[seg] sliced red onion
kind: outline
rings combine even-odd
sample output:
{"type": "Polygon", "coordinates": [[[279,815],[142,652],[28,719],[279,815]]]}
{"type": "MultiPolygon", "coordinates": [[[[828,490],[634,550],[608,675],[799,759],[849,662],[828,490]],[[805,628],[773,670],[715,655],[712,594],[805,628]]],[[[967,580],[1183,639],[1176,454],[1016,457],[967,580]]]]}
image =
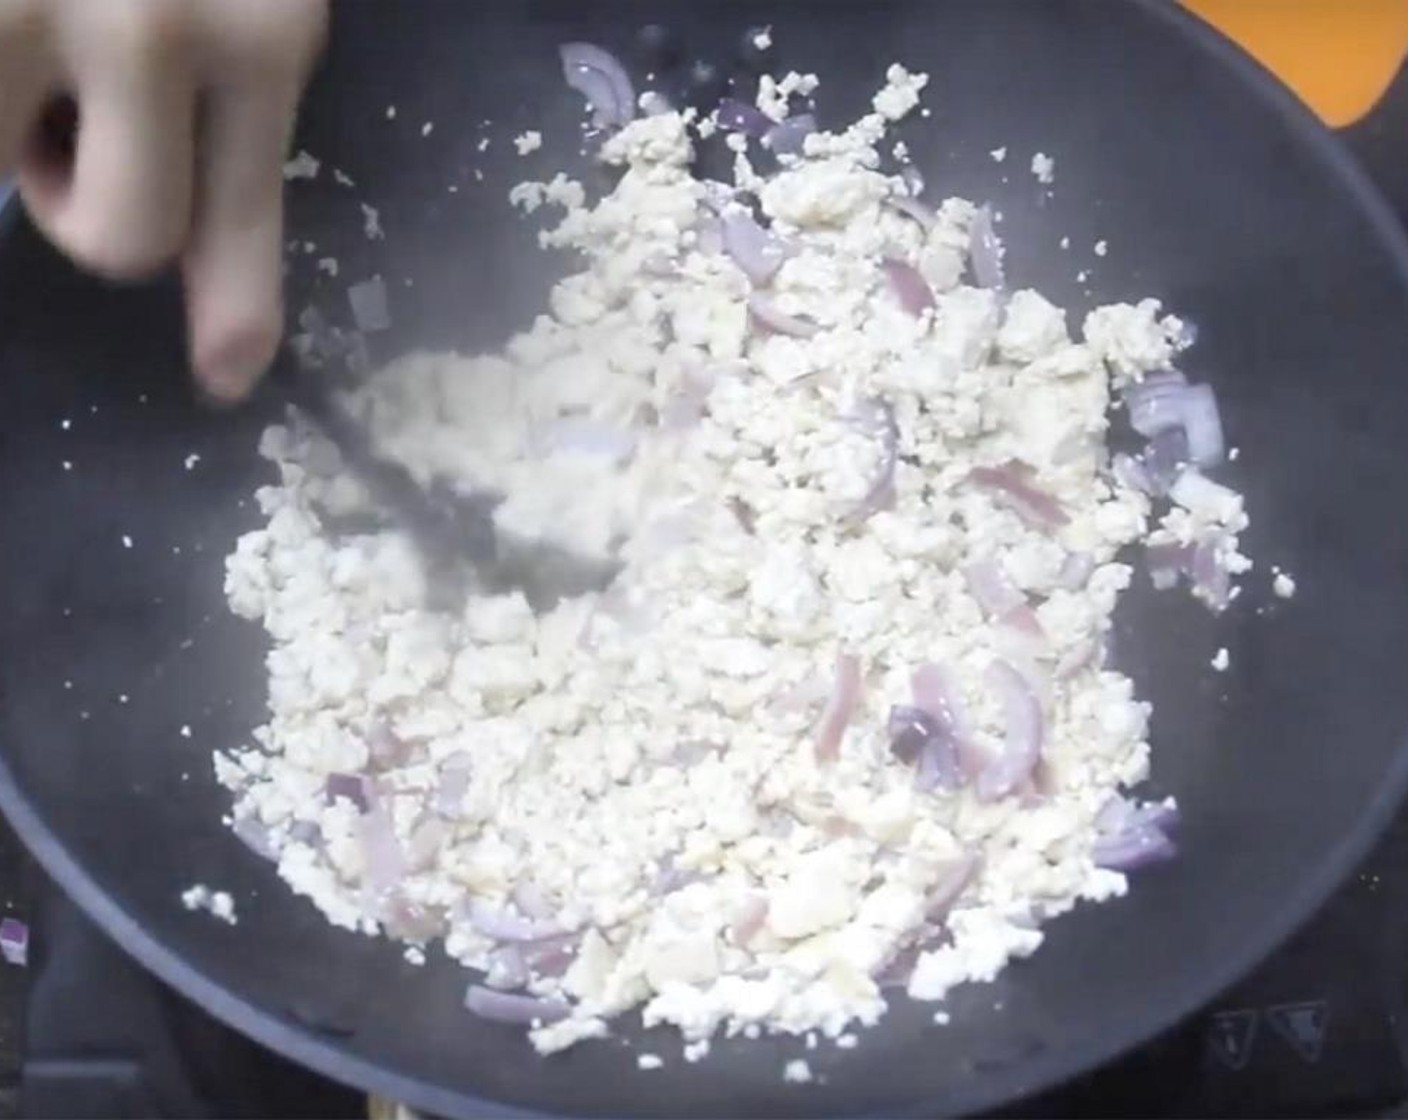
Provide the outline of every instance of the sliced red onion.
{"type": "Polygon", "coordinates": [[[837,658],[835,683],[820,722],[815,745],[816,758],[823,763],[838,759],[844,732],[849,724],[860,696],[861,686],[861,671],[859,659],[854,655],[842,653],[837,658]]]}
{"type": "Polygon", "coordinates": [[[532,974],[538,977],[559,977],[566,973],[575,961],[580,938],[577,934],[572,933],[523,944],[522,951],[532,974]]]}
{"type": "Polygon", "coordinates": [[[437,786],[433,798],[433,810],[441,816],[450,819],[458,818],[462,811],[463,798],[469,786],[472,774],[472,759],[467,752],[459,751],[449,756],[440,767],[437,786]]]}
{"type": "Polygon", "coordinates": [[[432,814],[423,814],[411,832],[405,846],[405,854],[408,866],[412,871],[422,871],[428,869],[434,862],[448,838],[448,829],[444,821],[432,814]]]}
{"type": "Polygon", "coordinates": [[[719,217],[724,250],[745,274],[753,285],[761,287],[769,283],[780,267],[786,255],[785,247],[758,223],[743,206],[734,205],[725,209],[719,217]]]}
{"type": "Polygon", "coordinates": [[[785,119],[771,127],[763,138],[763,145],[778,155],[800,155],[804,152],[806,138],[817,131],[817,121],[811,113],[802,113],[785,119]]]}
{"type": "Polygon", "coordinates": [[[1190,573],[1195,593],[1213,610],[1220,612],[1231,603],[1231,576],[1221,563],[1219,557],[1221,538],[1219,534],[1213,534],[1198,542],[1192,553],[1190,573]]]}
{"type": "Polygon", "coordinates": [[[878,987],[883,991],[907,988],[922,949],[917,945],[911,945],[900,949],[874,972],[873,978],[878,987]]]}
{"type": "Polygon", "coordinates": [[[1028,527],[1049,532],[1070,523],[1069,515],[1057,500],[1034,484],[1035,470],[1019,460],[1011,460],[997,467],[982,466],[973,468],[967,476],[969,481],[987,491],[1004,506],[1014,512],[1028,527]]]}
{"type": "Polygon", "coordinates": [[[892,404],[883,398],[872,398],[867,404],[873,416],[873,426],[880,434],[882,449],[880,465],[865,494],[857,504],[846,516],[853,523],[863,522],[875,513],[892,506],[895,496],[894,480],[898,461],[900,436],[896,414],[892,404]]]}
{"type": "Polygon", "coordinates": [[[887,725],[891,743],[891,751],[903,762],[916,765],[916,787],[926,792],[940,787],[949,789],[958,788],[965,776],[958,749],[958,739],[950,722],[922,707],[899,705],[892,707],[887,725]]]}
{"type": "Polygon", "coordinates": [[[271,837],[269,829],[262,822],[252,815],[244,815],[234,817],[231,827],[237,838],[252,852],[261,858],[277,862],[278,854],[271,837]]]}
{"type": "Polygon", "coordinates": [[[928,283],[915,267],[905,261],[887,256],[881,263],[888,285],[902,308],[916,319],[936,306],[935,298],[928,283]]]}
{"type": "Polygon", "coordinates": [[[726,131],[739,132],[758,140],[763,139],[775,125],[774,121],[755,106],[744,101],[734,98],[726,98],[720,101],[716,113],[717,126],[726,131]]]}
{"type": "Polygon", "coordinates": [[[528,964],[518,946],[509,944],[491,951],[488,958],[489,965],[485,975],[485,985],[496,990],[516,990],[524,988],[530,980],[528,964]]]}
{"type": "Polygon", "coordinates": [[[347,293],[354,320],[358,329],[368,333],[377,332],[388,329],[391,325],[386,284],[378,273],[366,281],[351,286],[347,293]]]}
{"type": "Polygon", "coordinates": [[[901,194],[892,194],[884,201],[890,208],[911,218],[915,221],[926,231],[931,230],[937,223],[937,215],[931,207],[913,197],[901,194]]]}
{"type": "Polygon", "coordinates": [[[331,805],[339,798],[348,799],[363,815],[367,812],[373,800],[370,781],[364,774],[331,773],[324,782],[324,798],[326,804],[331,805]]]}
{"type": "Polygon", "coordinates": [[[1187,437],[1189,459],[1200,467],[1211,467],[1221,463],[1225,455],[1225,441],[1220,413],[1212,386],[1204,384],[1190,386],[1184,405],[1183,427],[1187,437]]]}
{"type": "Polygon", "coordinates": [[[1174,428],[1181,428],[1187,441],[1187,460],[1201,467],[1212,467],[1222,462],[1225,452],[1225,441],[1219,409],[1211,385],[1188,385],[1181,374],[1166,372],[1148,377],[1125,390],[1124,396],[1132,427],[1150,439],[1174,428]]]}
{"type": "Polygon", "coordinates": [[[541,921],[520,917],[498,909],[478,899],[471,899],[467,907],[467,918],[473,926],[491,939],[503,942],[534,942],[561,936],[566,932],[561,925],[551,921],[541,921]]]}
{"type": "Polygon", "coordinates": [[[1168,833],[1179,824],[1176,806],[1163,802],[1138,804],[1116,794],[1102,809],[1095,819],[1098,834],[1091,856],[1098,867],[1127,871],[1176,856],[1176,848],[1168,833]]]}
{"type": "Polygon", "coordinates": [[[973,275],[978,287],[1002,291],[1006,285],[1002,261],[1003,249],[994,227],[993,214],[990,206],[985,204],[976,210],[970,226],[968,248],[973,275]]]}
{"type": "Polygon", "coordinates": [[[762,929],[769,913],[769,903],[767,897],[761,894],[753,893],[745,902],[730,924],[730,938],[735,945],[747,946],[762,929]]]}
{"type": "Polygon", "coordinates": [[[1131,425],[1140,434],[1148,438],[1181,424],[1183,398],[1188,387],[1185,377],[1175,371],[1162,371],[1146,375],[1144,379],[1127,387],[1123,394],[1131,425]]]}
{"type": "Polygon", "coordinates": [[[993,620],[1018,632],[1034,638],[1044,638],[1045,634],[1035,613],[1024,595],[1011,580],[996,560],[980,560],[970,563],[965,570],[965,576],[972,594],[987,615],[993,620]]]}
{"type": "Polygon", "coordinates": [[[933,716],[946,730],[952,740],[964,780],[974,779],[987,761],[978,751],[973,741],[971,725],[960,698],[961,694],[958,682],[947,668],[932,662],[925,662],[916,667],[911,676],[911,690],[915,705],[933,716]]]}
{"type": "Polygon", "coordinates": [[[813,336],[821,329],[819,324],[808,318],[786,314],[771,299],[759,292],[752,292],[748,298],[747,305],[752,322],[766,331],[801,338],[808,338],[813,336]]]}
{"type": "Polygon", "coordinates": [[[976,789],[980,799],[986,801],[997,800],[1016,791],[1031,779],[1040,760],[1045,730],[1040,702],[1031,683],[1009,663],[1001,659],[991,662],[986,674],[987,684],[997,693],[1003,709],[1006,728],[1004,747],[1000,756],[979,776],[976,789]]]}
{"type": "Polygon", "coordinates": [[[586,98],[592,109],[597,127],[620,127],[630,122],[635,114],[636,103],[634,87],[628,74],[618,59],[600,47],[585,42],[571,42],[560,45],[559,51],[565,79],[568,85],[586,98]]]}
{"type": "Polygon", "coordinates": [[[560,1021],[570,1014],[570,1006],[563,1001],[498,991],[478,984],[469,986],[463,1004],[473,1014],[487,1020],[509,1024],[529,1026],[537,1024],[548,1024],[560,1021]]]}
{"type": "Polygon", "coordinates": [[[1111,472],[1118,481],[1124,485],[1148,495],[1155,495],[1156,486],[1141,459],[1122,452],[1114,455],[1111,460],[1111,472]]]}
{"type": "Polygon", "coordinates": [[[968,852],[943,872],[927,897],[925,903],[925,915],[930,922],[943,922],[954,905],[975,877],[980,865],[980,858],[974,853],[968,852]]]}
{"type": "Polygon", "coordinates": [[[550,901],[544,892],[532,882],[523,882],[514,886],[511,892],[511,898],[515,906],[528,918],[535,921],[547,921],[554,916],[555,911],[550,901]]]}
{"type": "Polygon", "coordinates": [[[405,858],[395,831],[393,820],[384,805],[374,804],[358,819],[359,835],[364,867],[364,884],[372,897],[379,898],[400,885],[406,871],[405,858]]]}
{"type": "Polygon", "coordinates": [[[12,917],[0,918],[0,952],[8,964],[22,967],[28,964],[29,928],[22,920],[12,917]]]}
{"type": "Polygon", "coordinates": [[[1173,427],[1152,437],[1139,459],[1141,467],[1148,481],[1150,494],[1160,496],[1166,495],[1190,461],[1191,453],[1186,431],[1180,427],[1173,427]]]}

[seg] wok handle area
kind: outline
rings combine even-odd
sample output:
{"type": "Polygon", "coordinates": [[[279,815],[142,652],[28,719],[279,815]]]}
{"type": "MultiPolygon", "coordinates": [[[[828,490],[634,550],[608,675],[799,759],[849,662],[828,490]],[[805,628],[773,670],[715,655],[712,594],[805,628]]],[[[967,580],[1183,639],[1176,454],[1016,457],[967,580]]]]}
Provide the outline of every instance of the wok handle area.
{"type": "Polygon", "coordinates": [[[1339,128],[1353,124],[1368,114],[1383,96],[1408,54],[1408,0],[1184,0],[1185,6],[1234,41],[1286,84],[1330,127],[1339,128]]]}

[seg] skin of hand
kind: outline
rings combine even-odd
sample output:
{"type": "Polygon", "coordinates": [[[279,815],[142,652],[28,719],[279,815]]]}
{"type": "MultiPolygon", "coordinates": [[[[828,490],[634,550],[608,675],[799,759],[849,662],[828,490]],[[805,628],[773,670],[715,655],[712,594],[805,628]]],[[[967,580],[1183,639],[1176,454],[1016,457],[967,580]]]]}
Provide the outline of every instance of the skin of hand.
{"type": "Polygon", "coordinates": [[[14,174],[25,205],[38,228],[80,266],[112,279],[142,279],[178,261],[184,279],[192,367],[201,386],[216,400],[237,401],[249,392],[275,354],[282,330],[283,163],[302,89],[325,38],[327,0],[0,0],[0,175],[14,174]]]}

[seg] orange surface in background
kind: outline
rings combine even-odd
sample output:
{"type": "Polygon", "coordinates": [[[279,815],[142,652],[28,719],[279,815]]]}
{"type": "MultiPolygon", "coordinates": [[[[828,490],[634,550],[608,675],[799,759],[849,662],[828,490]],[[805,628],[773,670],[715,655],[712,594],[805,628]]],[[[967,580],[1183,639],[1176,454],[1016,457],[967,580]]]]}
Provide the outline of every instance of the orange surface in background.
{"type": "Polygon", "coordinates": [[[1288,84],[1327,124],[1337,128],[1354,122],[1371,110],[1398,71],[1408,50],[1408,0],[1184,0],[1186,6],[1230,37],[1288,84]]]}

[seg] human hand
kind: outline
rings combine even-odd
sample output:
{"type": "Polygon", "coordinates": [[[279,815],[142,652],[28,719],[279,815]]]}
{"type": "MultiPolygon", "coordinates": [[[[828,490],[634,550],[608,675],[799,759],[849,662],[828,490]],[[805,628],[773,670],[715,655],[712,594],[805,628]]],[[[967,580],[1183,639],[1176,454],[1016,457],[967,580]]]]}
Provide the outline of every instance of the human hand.
{"type": "Polygon", "coordinates": [[[247,394],[270,361],[282,334],[282,164],[302,87],[324,37],[327,0],[0,0],[0,174],[16,173],[21,198],[38,228],[81,266],[110,278],[140,278],[179,260],[185,285],[192,366],[200,383],[215,398],[233,402],[247,394]]]}

